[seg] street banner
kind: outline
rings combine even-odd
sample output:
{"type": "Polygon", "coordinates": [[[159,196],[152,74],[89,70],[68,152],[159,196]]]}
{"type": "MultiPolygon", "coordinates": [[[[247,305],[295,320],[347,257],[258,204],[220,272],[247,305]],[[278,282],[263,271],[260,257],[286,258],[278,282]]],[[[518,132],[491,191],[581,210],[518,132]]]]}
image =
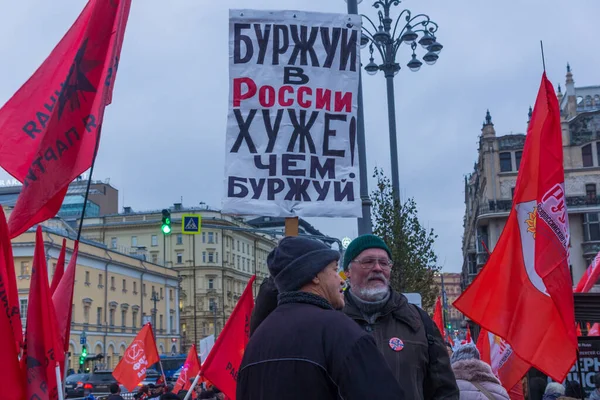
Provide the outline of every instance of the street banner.
{"type": "MultiPolygon", "coordinates": [[[[594,381],[594,377],[596,373],[600,372],[600,337],[578,337],[580,357],[580,365],[583,376],[583,380],[582,387],[585,392],[587,398],[595,388],[594,381]]],[[[569,372],[566,379],[568,380],[580,382],[581,381],[579,373],[577,369],[577,364],[575,363],[569,372]]]]}
{"type": "Polygon", "coordinates": [[[229,70],[230,74],[223,211],[229,213],[285,217],[357,217],[361,216],[357,138],[357,103],[360,61],[360,43],[361,21],[359,15],[350,15],[292,11],[230,10],[229,70]]]}

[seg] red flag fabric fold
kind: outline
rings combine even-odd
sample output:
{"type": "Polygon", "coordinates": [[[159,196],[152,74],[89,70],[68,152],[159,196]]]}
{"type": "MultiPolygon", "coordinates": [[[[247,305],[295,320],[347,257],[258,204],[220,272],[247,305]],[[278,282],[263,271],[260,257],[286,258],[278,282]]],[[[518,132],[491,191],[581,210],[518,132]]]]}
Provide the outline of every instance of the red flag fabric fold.
{"type": "Polygon", "coordinates": [[[252,289],[256,276],[252,276],[247,285],[235,308],[227,321],[223,330],[216,341],[206,360],[202,365],[202,375],[211,382],[230,399],[235,399],[236,395],[236,384],[237,375],[249,337],[250,318],[254,305],[252,289]]]}
{"type": "Polygon", "coordinates": [[[54,294],[62,277],[63,277],[66,251],[66,239],[63,239],[61,251],[58,258],[55,269],[50,288],[52,294],[54,294]]]}
{"type": "Polygon", "coordinates": [[[55,369],[57,364],[62,365],[64,361],[64,354],[63,347],[57,337],[56,318],[49,287],[44,245],[41,226],[38,226],[36,233],[36,240],[32,272],[29,296],[24,354],[21,360],[21,367],[26,378],[25,390],[27,399],[57,399],[58,395],[55,369]]]}
{"type": "Polygon", "coordinates": [[[190,349],[186,360],[183,366],[179,377],[173,389],[173,393],[177,393],[181,390],[188,390],[191,386],[191,381],[199,374],[200,370],[200,366],[199,359],[197,353],[196,346],[192,345],[190,349]]]}
{"type": "Polygon", "coordinates": [[[51,53],[25,84],[16,92],[0,110],[0,166],[24,184],[9,221],[10,234],[13,238],[36,224],[54,216],[60,208],[70,182],[90,167],[99,135],[105,107],[110,99],[131,0],[90,0],[75,22],[51,53]]]}
{"type": "Polygon", "coordinates": [[[6,331],[2,329],[3,336],[1,340],[8,340],[8,335],[11,335],[16,344],[17,352],[23,347],[23,337],[20,310],[20,305],[17,288],[15,268],[9,231],[3,208],[0,206],[0,293],[3,293],[0,312],[5,314],[8,318],[10,324],[11,332],[6,331]]]}
{"type": "Polygon", "coordinates": [[[153,334],[151,324],[146,324],[141,330],[126,350],[121,360],[113,371],[112,376],[129,391],[133,391],[137,386],[146,376],[146,372],[147,368],[160,360],[153,334]]]}
{"type": "MultiPolygon", "coordinates": [[[[75,241],[74,247],[72,255],[67,268],[62,278],[58,284],[57,289],[52,295],[52,299],[57,318],[57,329],[59,340],[64,346],[64,351],[68,353],[69,344],[71,321],[74,289],[79,242],[75,241]]],[[[64,251],[66,246],[66,241],[64,241],[63,249],[64,251]]],[[[64,262],[64,254],[63,256],[63,264],[64,262]]]]}
{"type": "Polygon", "coordinates": [[[436,300],[433,317],[433,321],[436,325],[441,333],[445,341],[446,338],[446,331],[443,320],[443,317],[441,301],[440,297],[438,296],[436,300]]]}
{"type": "Polygon", "coordinates": [[[505,339],[517,355],[527,363],[542,371],[557,381],[563,381],[575,361],[577,348],[571,278],[568,266],[569,230],[564,187],[563,153],[560,111],[554,89],[544,73],[526,139],[513,201],[513,207],[501,236],[485,267],[466,290],[454,303],[455,307],[481,326],[505,339]]]}
{"type": "Polygon", "coordinates": [[[574,291],[574,292],[579,293],[587,293],[593,287],[600,277],[600,253],[598,253],[593,260],[591,264],[587,269],[579,281],[574,291]]]}

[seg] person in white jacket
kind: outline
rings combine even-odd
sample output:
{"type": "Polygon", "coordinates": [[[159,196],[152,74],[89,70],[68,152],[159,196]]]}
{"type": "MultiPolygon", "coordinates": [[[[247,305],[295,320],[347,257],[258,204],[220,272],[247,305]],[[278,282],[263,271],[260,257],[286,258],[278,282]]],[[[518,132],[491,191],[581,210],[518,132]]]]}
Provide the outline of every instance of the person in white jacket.
{"type": "Polygon", "coordinates": [[[510,400],[508,393],[502,386],[499,380],[492,372],[490,365],[480,360],[480,355],[475,345],[471,344],[467,344],[457,348],[452,355],[451,360],[452,368],[456,378],[460,393],[460,400],[510,400]]]}

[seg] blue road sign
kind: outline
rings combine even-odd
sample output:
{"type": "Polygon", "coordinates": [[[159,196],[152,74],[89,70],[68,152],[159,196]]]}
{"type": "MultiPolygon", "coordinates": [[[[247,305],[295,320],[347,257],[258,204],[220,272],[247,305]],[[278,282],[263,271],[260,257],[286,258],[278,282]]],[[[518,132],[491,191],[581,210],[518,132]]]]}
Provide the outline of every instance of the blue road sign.
{"type": "Polygon", "coordinates": [[[182,217],[183,221],[182,222],[182,234],[199,234],[201,227],[201,214],[183,214],[182,217]]]}

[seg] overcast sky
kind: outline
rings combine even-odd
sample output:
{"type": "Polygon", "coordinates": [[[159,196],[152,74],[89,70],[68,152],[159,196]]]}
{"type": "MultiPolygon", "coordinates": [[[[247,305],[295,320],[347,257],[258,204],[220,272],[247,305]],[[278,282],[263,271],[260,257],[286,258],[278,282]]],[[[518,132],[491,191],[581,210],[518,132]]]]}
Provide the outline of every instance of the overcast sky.
{"type": "MultiPolygon", "coordinates": [[[[411,73],[405,65],[411,59],[408,47],[399,52],[398,62],[404,67],[395,79],[401,189],[403,197],[415,197],[422,223],[434,229],[439,236],[436,245],[439,261],[446,271],[459,271],[462,264],[461,243],[464,208],[464,176],[471,172],[477,156],[477,143],[486,109],[490,109],[497,134],[523,133],[526,128],[528,106],[534,103],[542,71],[538,40],[544,40],[548,76],[555,85],[564,83],[566,62],[570,62],[577,86],[600,84],[600,53],[594,48],[600,4],[597,0],[561,1],[556,0],[488,1],[406,0],[397,11],[405,7],[416,13],[426,13],[440,25],[438,40],[445,46],[436,65],[423,67],[418,73],[411,73]]],[[[184,205],[193,206],[202,201],[220,209],[223,180],[228,89],[228,8],[287,9],[328,12],[346,12],[346,2],[340,0],[134,0],[123,47],[112,105],[106,110],[104,131],[94,177],[103,180],[107,178],[121,193],[120,206],[131,206],[134,210],[159,209],[183,199],[184,205]]],[[[0,0],[0,104],[4,104],[42,62],[80,13],[86,1],[0,0]]],[[[364,74],[364,87],[369,177],[376,165],[390,174],[390,165],[385,84],[382,74],[373,77],[364,74]]],[[[357,236],[356,219],[312,219],[311,222],[325,234],[340,238],[357,236]]],[[[370,0],[359,5],[360,13],[376,16],[370,0]]],[[[9,176],[0,170],[0,180],[9,176]]]]}

